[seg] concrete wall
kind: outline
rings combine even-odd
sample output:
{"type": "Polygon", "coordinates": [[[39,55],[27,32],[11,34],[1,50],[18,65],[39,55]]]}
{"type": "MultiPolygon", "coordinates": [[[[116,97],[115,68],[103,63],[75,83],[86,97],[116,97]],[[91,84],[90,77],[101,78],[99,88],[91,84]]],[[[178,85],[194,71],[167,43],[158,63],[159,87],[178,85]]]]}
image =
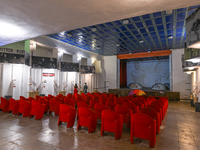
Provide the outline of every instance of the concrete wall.
{"type": "Polygon", "coordinates": [[[181,57],[183,53],[184,55],[184,49],[175,49],[173,50],[172,51],[172,58],[171,62],[172,66],[172,81],[171,90],[174,92],[180,92],[180,98],[183,99],[190,98],[191,86],[191,75],[189,75],[185,73],[183,73],[182,68],[182,64],[181,57]]]}
{"type": "Polygon", "coordinates": [[[118,81],[119,77],[118,79],[118,58],[115,56],[105,56],[104,59],[105,63],[104,61],[105,66],[106,82],[106,86],[108,86],[107,89],[112,89],[119,88],[118,81]]]}

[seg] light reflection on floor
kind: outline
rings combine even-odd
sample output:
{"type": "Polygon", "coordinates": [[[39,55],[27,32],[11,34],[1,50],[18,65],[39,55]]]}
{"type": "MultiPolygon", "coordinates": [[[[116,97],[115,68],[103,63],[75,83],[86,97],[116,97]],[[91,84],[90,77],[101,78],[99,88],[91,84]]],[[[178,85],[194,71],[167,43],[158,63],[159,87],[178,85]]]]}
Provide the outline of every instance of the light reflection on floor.
{"type": "MultiPolygon", "coordinates": [[[[122,137],[120,140],[115,140],[114,133],[105,132],[103,138],[100,134],[101,125],[99,120],[97,126],[95,133],[88,133],[86,128],[82,128],[78,132],[76,129],[76,122],[73,128],[66,129],[66,123],[64,123],[60,126],[57,125],[58,116],[49,115],[45,114],[42,120],[34,120],[34,118],[22,118],[22,116],[14,116],[10,114],[0,112],[0,150],[47,150],[69,150],[73,149],[84,150],[88,149],[101,150],[113,150],[138,149],[142,150],[149,149],[149,142],[145,140],[134,138],[134,144],[130,144],[130,130],[126,128],[126,125],[124,125],[122,137]]],[[[196,150],[200,149],[200,113],[195,111],[195,107],[190,107],[190,103],[186,102],[169,102],[169,107],[165,118],[161,127],[161,132],[156,137],[156,146],[152,149],[159,150],[178,150],[182,149],[191,150],[196,150]]]]}

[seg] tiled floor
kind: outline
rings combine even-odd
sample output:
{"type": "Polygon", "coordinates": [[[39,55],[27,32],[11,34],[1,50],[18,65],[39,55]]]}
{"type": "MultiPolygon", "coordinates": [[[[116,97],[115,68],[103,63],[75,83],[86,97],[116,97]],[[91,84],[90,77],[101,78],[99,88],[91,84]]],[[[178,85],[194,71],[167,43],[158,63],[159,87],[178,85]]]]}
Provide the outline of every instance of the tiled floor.
{"type": "MultiPolygon", "coordinates": [[[[49,115],[45,114],[42,120],[34,120],[34,118],[30,119],[19,116],[14,116],[10,114],[0,112],[0,150],[55,150],[59,149],[64,150],[78,149],[79,150],[107,150],[118,149],[122,150],[129,149],[141,149],[139,150],[149,149],[149,142],[145,140],[134,138],[134,144],[130,144],[130,130],[124,125],[122,137],[119,141],[114,139],[114,134],[106,132],[103,138],[100,134],[100,123],[99,121],[95,133],[88,133],[87,128],[83,128],[77,132],[76,127],[76,123],[73,128],[66,129],[66,123],[64,123],[60,126],[57,125],[58,116],[49,115]]],[[[195,112],[194,107],[190,107],[190,103],[186,102],[169,102],[169,107],[165,118],[161,127],[161,132],[157,135],[155,150],[180,150],[195,150],[200,149],[200,112],[195,112]]]]}

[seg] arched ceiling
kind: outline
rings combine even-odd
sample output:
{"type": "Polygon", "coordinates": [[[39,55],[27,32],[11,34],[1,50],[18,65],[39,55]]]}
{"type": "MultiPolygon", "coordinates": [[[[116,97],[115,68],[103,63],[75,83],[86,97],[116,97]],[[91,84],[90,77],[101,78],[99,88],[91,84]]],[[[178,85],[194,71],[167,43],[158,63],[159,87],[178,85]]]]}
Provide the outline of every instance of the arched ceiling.
{"type": "Polygon", "coordinates": [[[156,12],[173,9],[182,8],[198,5],[200,4],[200,0],[182,0],[178,1],[172,0],[125,0],[112,0],[108,1],[104,0],[99,1],[97,0],[67,0],[69,1],[63,0],[56,1],[54,0],[37,0],[33,1],[15,0],[1,0],[0,9],[0,46],[15,42],[40,36],[45,35],[56,33],[63,31],[68,31],[79,28],[90,26],[112,21],[119,20],[156,12]]]}

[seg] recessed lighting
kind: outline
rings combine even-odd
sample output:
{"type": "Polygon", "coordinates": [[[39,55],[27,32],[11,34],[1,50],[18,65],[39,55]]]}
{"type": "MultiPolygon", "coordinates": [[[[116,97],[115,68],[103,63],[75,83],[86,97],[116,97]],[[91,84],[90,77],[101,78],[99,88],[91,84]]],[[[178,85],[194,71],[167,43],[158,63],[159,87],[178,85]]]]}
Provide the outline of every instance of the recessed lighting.
{"type": "Polygon", "coordinates": [[[119,45],[121,44],[116,44],[117,47],[121,46],[119,45]]]}
{"type": "Polygon", "coordinates": [[[152,51],[148,50],[148,54],[149,53],[152,51]]]}
{"type": "Polygon", "coordinates": [[[68,32],[67,35],[68,37],[72,37],[72,33],[68,32]]]}
{"type": "Polygon", "coordinates": [[[173,39],[173,36],[171,34],[169,37],[168,35],[168,39],[173,39]]]}
{"type": "Polygon", "coordinates": [[[165,11],[167,15],[171,14],[173,11],[174,10],[167,10],[165,11]]]}
{"type": "Polygon", "coordinates": [[[131,54],[133,53],[128,53],[131,54]]]}
{"type": "Polygon", "coordinates": [[[127,19],[122,21],[124,25],[125,24],[128,24],[129,22],[129,20],[127,19]]]}
{"type": "Polygon", "coordinates": [[[97,29],[96,27],[92,27],[92,31],[94,32],[98,30],[97,29]]]}
{"type": "Polygon", "coordinates": [[[140,39],[139,43],[143,43],[145,41],[141,40],[140,39]]]}

